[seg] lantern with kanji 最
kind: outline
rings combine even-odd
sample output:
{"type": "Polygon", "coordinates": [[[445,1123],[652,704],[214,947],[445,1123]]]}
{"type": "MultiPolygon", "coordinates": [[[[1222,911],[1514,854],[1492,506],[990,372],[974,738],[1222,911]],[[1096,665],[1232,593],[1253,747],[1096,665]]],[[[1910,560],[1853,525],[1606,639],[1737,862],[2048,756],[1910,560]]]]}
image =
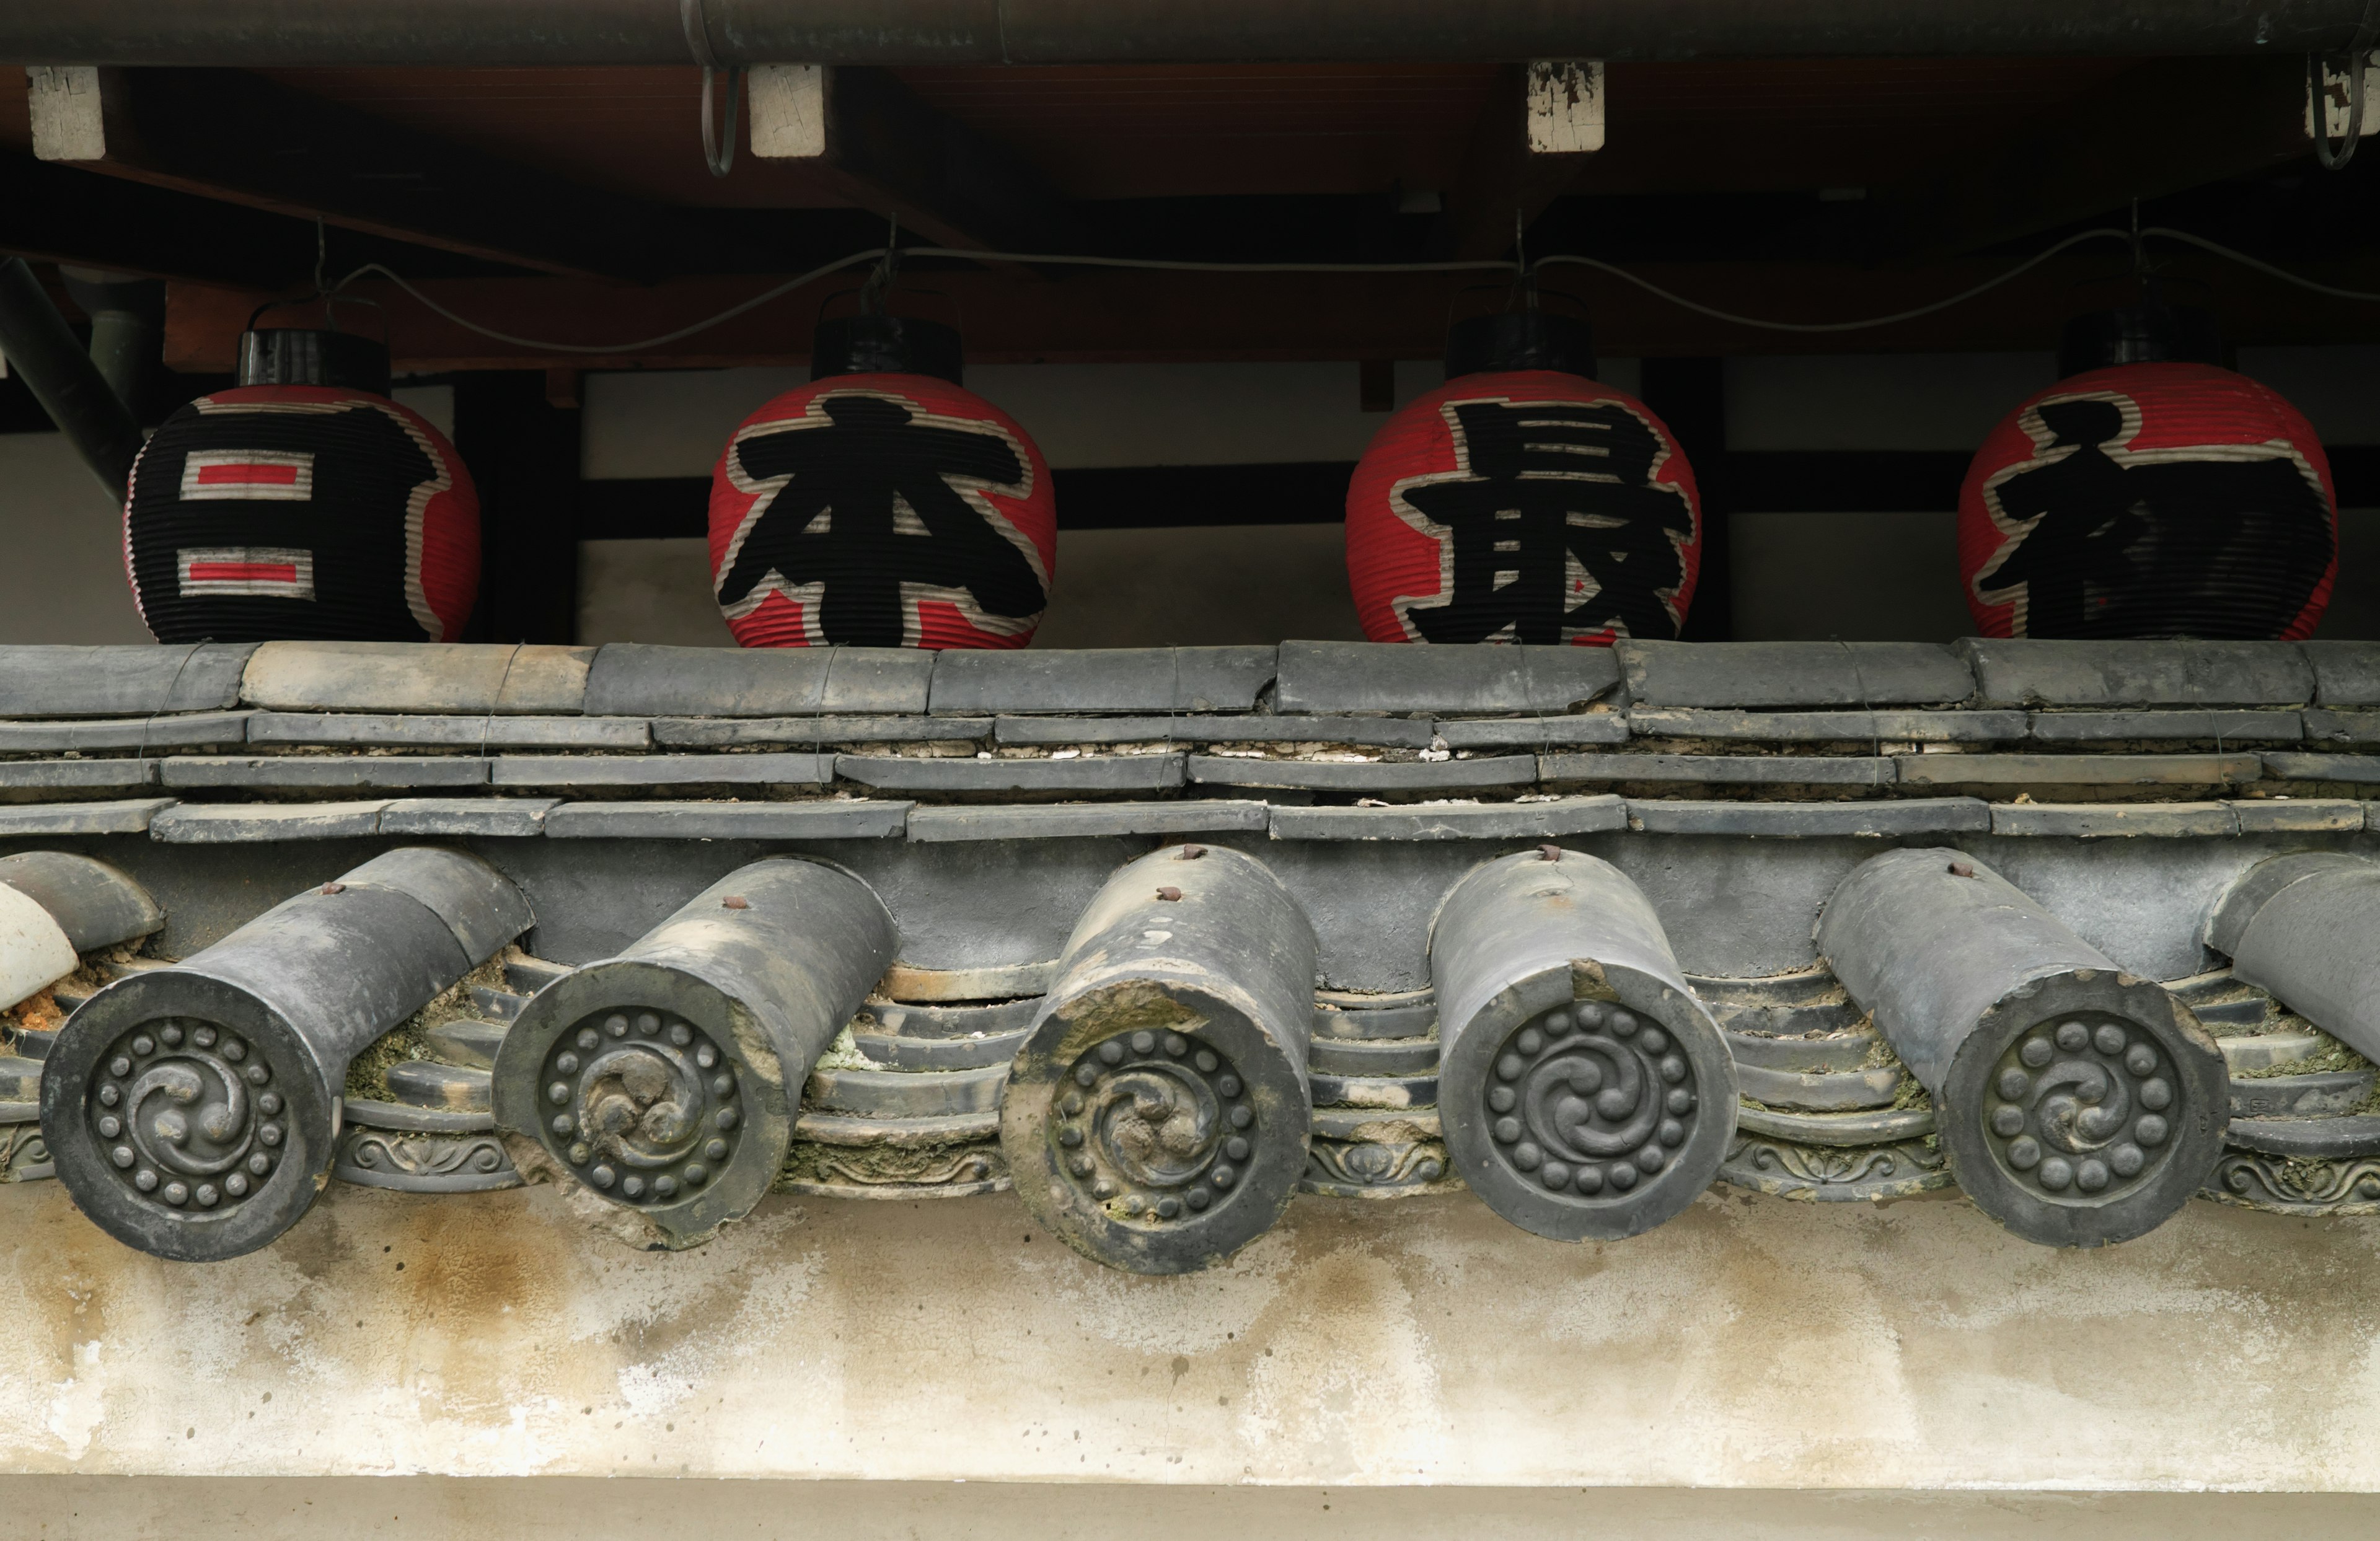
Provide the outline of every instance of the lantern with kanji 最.
{"type": "Polygon", "coordinates": [[[2059,382],[2023,404],[1998,425],[1974,457],[1961,491],[1958,549],[1966,598],[1983,636],[2055,638],[2305,638],[2328,603],[2337,571],[2336,498],[2329,466],[2313,428],[2283,397],[2257,382],[2205,360],[2217,353],[2210,317],[2148,303],[2080,318],[2067,329],[2059,382]]]}
{"type": "Polygon", "coordinates": [[[744,647],[863,646],[1012,649],[1027,644],[1046,608],[1055,564],[1055,511],[1050,471],[1038,447],[1014,419],[962,387],[959,339],[953,328],[907,318],[861,314],[820,325],[809,384],[779,395],[745,421],[727,443],[714,472],[708,525],[715,596],[733,633],[744,647]]]}
{"type": "Polygon", "coordinates": [[[1691,467],[1669,429],[1639,401],[1595,380],[1591,333],[1584,323],[1532,309],[1464,321],[1451,330],[1446,384],[1404,406],[1380,429],[1355,470],[1348,493],[1346,532],[1349,577],[1365,635],[1378,642],[1608,645],[1618,638],[1672,639],[1681,633],[1696,582],[1703,542],[1697,491],[1691,467]]]}
{"type": "Polygon", "coordinates": [[[237,386],[197,398],[170,416],[143,447],[129,479],[123,526],[128,569],[141,618],[160,642],[308,640],[439,641],[458,639],[476,600],[480,567],[477,492],[453,444],[421,416],[388,398],[387,352],[368,339],[334,333],[274,328],[243,336],[237,386]]]}

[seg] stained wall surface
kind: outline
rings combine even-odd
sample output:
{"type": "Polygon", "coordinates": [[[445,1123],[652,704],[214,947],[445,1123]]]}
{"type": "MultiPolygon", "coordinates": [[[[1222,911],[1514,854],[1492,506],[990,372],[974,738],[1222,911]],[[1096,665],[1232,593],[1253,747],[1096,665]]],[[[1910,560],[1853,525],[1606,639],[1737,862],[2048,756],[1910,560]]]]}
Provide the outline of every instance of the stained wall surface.
{"type": "Polygon", "coordinates": [[[1364,1488],[1418,1484],[1535,1488],[2374,1490],[2380,1479],[2380,1232],[2366,1221],[2308,1223],[2196,1203],[2148,1238],[2098,1253],[2053,1252],[2010,1239],[1960,1199],[1817,1207],[1718,1188],[1646,1237],[1572,1247],[1524,1237],[1466,1195],[1377,1205],[1299,1198],[1283,1224],[1219,1272],[1178,1279],[1126,1278],[1066,1253],[1007,1195],[929,1204],[774,1200],[714,1244],[683,1256],[636,1254],[583,1232],[545,1189],[419,1200],[334,1184],[299,1227],[266,1251],[220,1266],[175,1266],[125,1249],[78,1216],[55,1183],[0,1190],[0,1305],[12,1326],[0,1367],[0,1469],[22,1474],[327,1477],[370,1474],[690,1476],[1364,1488]]]}

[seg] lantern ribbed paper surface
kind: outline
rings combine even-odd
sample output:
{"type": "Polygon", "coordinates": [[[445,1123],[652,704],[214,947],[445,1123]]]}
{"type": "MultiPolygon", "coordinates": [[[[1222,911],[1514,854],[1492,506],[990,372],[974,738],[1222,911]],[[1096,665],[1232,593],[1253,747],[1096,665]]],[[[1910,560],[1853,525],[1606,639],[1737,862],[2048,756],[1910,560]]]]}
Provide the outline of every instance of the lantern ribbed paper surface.
{"type": "Polygon", "coordinates": [[[1047,604],[1055,559],[1055,512],[1049,467],[1024,429],[988,402],[959,386],[921,374],[842,374],[780,394],[745,422],[729,442],[714,472],[709,526],[715,595],[737,640],[747,647],[850,645],[942,648],[1021,648],[1028,642],[1047,604]]]}
{"type": "Polygon", "coordinates": [[[419,415],[382,396],[341,387],[249,385],[202,396],[179,409],[152,436],[136,464],[128,491],[124,532],[128,569],[141,616],[160,642],[312,639],[435,641],[458,639],[475,601],[480,574],[477,491],[454,446],[419,415]]]}
{"type": "Polygon", "coordinates": [[[2134,363],[2071,376],[2021,406],[1986,438],[1965,479],[1959,517],[1960,566],[1967,600],[1983,636],[2062,638],[2198,637],[2299,639],[2308,636],[2328,602],[2337,571],[2336,494],[2327,461],[2312,426],[2279,394],[2245,376],[2204,363],[2134,363]]]}
{"type": "Polygon", "coordinates": [[[1678,636],[1692,599],[1703,547],[1698,496],[1691,467],[1666,426],[1633,397],[1578,374],[1536,370],[1465,375],[1408,405],[1381,428],[1358,466],[1349,490],[1346,533],[1349,572],[1361,624],[1371,640],[1606,645],[1620,637],[1663,640],[1678,636]]]}

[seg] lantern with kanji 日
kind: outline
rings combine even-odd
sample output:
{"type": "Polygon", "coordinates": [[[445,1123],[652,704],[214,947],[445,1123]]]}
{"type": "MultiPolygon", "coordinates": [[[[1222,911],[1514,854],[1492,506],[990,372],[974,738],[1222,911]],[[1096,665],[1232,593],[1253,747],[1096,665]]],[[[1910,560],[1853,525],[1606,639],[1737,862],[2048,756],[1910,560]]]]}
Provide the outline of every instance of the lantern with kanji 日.
{"type": "Polygon", "coordinates": [[[474,485],[453,444],[424,418],[389,398],[389,355],[379,343],[346,333],[291,328],[248,331],[242,339],[237,384],[181,406],[149,438],[129,478],[124,517],[125,559],[140,616],[160,642],[306,640],[437,641],[459,639],[476,600],[480,572],[480,517],[474,485]]]}

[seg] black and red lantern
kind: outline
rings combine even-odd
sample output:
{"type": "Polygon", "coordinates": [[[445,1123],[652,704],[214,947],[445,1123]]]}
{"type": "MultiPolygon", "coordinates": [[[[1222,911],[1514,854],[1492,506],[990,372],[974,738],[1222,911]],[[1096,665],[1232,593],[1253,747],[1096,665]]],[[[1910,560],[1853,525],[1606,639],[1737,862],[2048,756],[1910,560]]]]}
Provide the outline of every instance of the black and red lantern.
{"type": "Polygon", "coordinates": [[[388,398],[388,354],[371,340],[334,332],[271,328],[244,334],[237,386],[193,400],[174,413],[146,443],[128,479],[124,529],[127,567],[143,621],[160,642],[295,640],[439,641],[458,639],[476,600],[480,568],[479,511],[475,488],[454,446],[425,419],[388,398]]]}
{"type": "Polygon", "coordinates": [[[2079,318],[2069,326],[2059,356],[2063,380],[2019,406],[1993,431],[1973,459],[1961,495],[1958,546],[1964,592],[1981,635],[1997,637],[2300,639],[2309,636],[2328,602],[2337,574],[2336,491],[2327,460],[2311,424],[2274,390],[2211,361],[2220,354],[2211,317],[2151,302],[2079,318]]]}
{"type": "Polygon", "coordinates": [[[1359,619],[1368,638],[1382,642],[1608,645],[1619,638],[1670,639],[1680,635],[1697,580],[1703,542],[1698,494],[1692,469],[1671,432],[1641,401],[1596,381],[1591,331],[1584,322],[1531,309],[1459,322],[1450,334],[1446,384],[1404,406],[1378,432],[1355,470],[1347,499],[1347,562],[1359,619]]]}
{"type": "Polygon", "coordinates": [[[862,646],[1013,649],[1027,645],[1046,609],[1055,566],[1056,520],[1050,469],[1037,445],[1014,420],[963,386],[958,333],[936,322],[877,314],[842,318],[820,325],[809,384],[780,394],[741,424],[715,467],[708,520],[715,596],[735,637],[744,647],[862,646]]]}

